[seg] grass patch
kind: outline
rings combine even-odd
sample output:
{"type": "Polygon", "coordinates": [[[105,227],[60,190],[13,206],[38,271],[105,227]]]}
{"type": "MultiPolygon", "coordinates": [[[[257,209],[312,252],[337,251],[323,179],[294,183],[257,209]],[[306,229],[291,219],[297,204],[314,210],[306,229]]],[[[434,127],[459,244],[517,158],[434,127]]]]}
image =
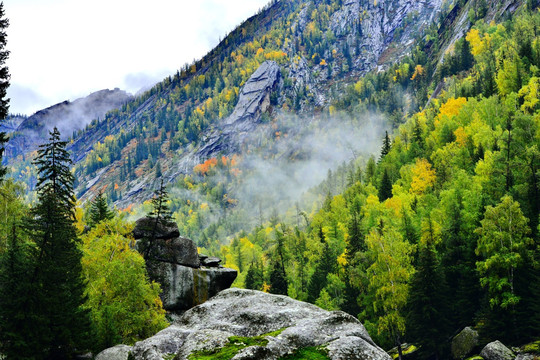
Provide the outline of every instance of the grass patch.
{"type": "Polygon", "coordinates": [[[282,357],[278,360],[329,360],[328,354],[327,350],[323,347],[308,347],[296,350],[293,354],[282,357]]]}
{"type": "Polygon", "coordinates": [[[524,345],[522,349],[522,352],[540,354],[540,340],[537,340],[537,341],[524,345]]]}
{"type": "Polygon", "coordinates": [[[222,348],[211,350],[203,350],[194,352],[188,356],[188,360],[229,360],[237,354],[241,350],[247,347],[254,346],[265,346],[269,343],[266,337],[274,337],[280,334],[280,333],[286,329],[284,328],[272,332],[253,337],[247,337],[233,336],[228,338],[229,342],[222,348]]]}

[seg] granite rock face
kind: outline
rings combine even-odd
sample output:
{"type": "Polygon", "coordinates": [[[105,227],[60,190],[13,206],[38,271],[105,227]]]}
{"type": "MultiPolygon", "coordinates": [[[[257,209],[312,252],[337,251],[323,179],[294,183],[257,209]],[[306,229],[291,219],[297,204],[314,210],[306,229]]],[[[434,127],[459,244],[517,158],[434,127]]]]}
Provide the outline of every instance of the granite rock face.
{"type": "Polygon", "coordinates": [[[134,238],[139,240],[138,248],[145,258],[149,275],[151,279],[160,283],[162,288],[161,299],[166,310],[173,311],[183,311],[202,303],[222,290],[229,288],[237,277],[237,270],[220,267],[221,259],[213,257],[199,256],[196,245],[192,240],[180,236],[177,224],[172,222],[166,223],[159,222],[157,227],[154,219],[148,218],[142,218],[137,221],[133,232],[134,238]],[[156,240],[149,241],[152,237],[156,240]]]}
{"type": "Polygon", "coordinates": [[[264,344],[242,348],[232,359],[268,360],[281,358],[302,348],[314,346],[324,346],[332,360],[391,360],[390,356],[374,343],[362,324],[355,318],[341,311],[330,312],[308,303],[297,301],[285,296],[269,294],[257,291],[232,288],[222,291],[208,301],[187,311],[171,326],[152,337],[134,344],[131,355],[134,360],[159,360],[175,356],[175,359],[185,359],[196,351],[215,351],[225,346],[231,341],[230,336],[254,337],[262,335],[265,340],[264,344]],[[279,330],[280,334],[267,334],[279,330]]]}

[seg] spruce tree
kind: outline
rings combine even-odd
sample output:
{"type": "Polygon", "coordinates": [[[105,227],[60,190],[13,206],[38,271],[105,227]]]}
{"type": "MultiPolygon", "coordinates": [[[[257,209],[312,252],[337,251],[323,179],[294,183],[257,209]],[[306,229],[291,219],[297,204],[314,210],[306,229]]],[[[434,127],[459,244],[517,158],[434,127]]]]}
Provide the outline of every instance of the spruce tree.
{"type": "Polygon", "coordinates": [[[56,128],[50,134],[50,139],[47,144],[41,145],[34,163],[38,169],[37,195],[38,200],[30,215],[27,226],[28,232],[35,245],[31,258],[33,266],[31,275],[33,292],[32,301],[28,307],[28,316],[35,320],[29,336],[36,339],[36,354],[43,354],[37,358],[52,359],[64,359],[71,358],[76,350],[83,350],[87,335],[89,323],[87,312],[82,309],[84,298],[84,286],[81,262],[82,255],[75,225],[75,200],[73,186],[74,179],[69,167],[71,163],[69,153],[65,150],[66,142],[60,140],[60,134],[56,128]]]}
{"type": "Polygon", "coordinates": [[[101,190],[92,202],[89,212],[89,225],[92,227],[103,221],[112,219],[114,216],[113,212],[108,208],[107,200],[101,190]]]}
{"type": "Polygon", "coordinates": [[[387,168],[386,170],[385,168],[383,175],[380,186],[379,187],[379,199],[381,203],[387,199],[392,197],[392,183],[388,174],[387,168]]]}
{"type": "Polygon", "coordinates": [[[421,247],[419,253],[416,271],[412,277],[408,298],[407,309],[407,332],[413,342],[420,345],[421,358],[428,358],[433,355],[438,359],[446,354],[445,346],[449,331],[449,323],[446,317],[448,310],[447,300],[448,296],[444,275],[441,270],[433,242],[429,239],[421,247]]]}
{"type": "Polygon", "coordinates": [[[148,214],[148,218],[152,219],[150,226],[152,226],[146,230],[152,231],[150,238],[141,239],[140,248],[145,259],[149,261],[149,256],[153,249],[158,229],[160,225],[166,225],[172,222],[172,214],[167,204],[169,200],[168,193],[165,189],[163,180],[161,180],[159,189],[155,190],[154,195],[151,201],[153,206],[152,211],[148,214]]]}
{"type": "Polygon", "coordinates": [[[385,137],[383,141],[383,145],[381,151],[380,161],[388,154],[391,148],[391,141],[388,134],[388,131],[385,131],[385,137]]]}
{"type": "MultiPolygon", "coordinates": [[[[7,39],[6,28],[9,26],[9,20],[5,16],[3,1],[0,4],[0,121],[4,121],[8,117],[9,104],[9,100],[6,96],[9,85],[9,75],[8,68],[5,64],[10,52],[5,49],[7,39]]],[[[0,132],[0,180],[2,180],[7,172],[7,168],[1,165],[2,163],[2,159],[5,148],[4,147],[8,140],[7,134],[4,132],[0,132]]]]}

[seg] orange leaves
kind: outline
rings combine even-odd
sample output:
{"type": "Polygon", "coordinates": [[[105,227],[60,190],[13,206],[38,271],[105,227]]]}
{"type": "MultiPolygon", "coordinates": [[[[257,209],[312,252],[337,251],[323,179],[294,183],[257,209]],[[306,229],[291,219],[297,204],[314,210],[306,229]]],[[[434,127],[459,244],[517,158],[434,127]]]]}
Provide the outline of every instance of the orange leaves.
{"type": "Polygon", "coordinates": [[[217,159],[215,158],[211,158],[207,160],[202,164],[196,165],[193,170],[194,172],[203,176],[207,175],[208,171],[214,168],[217,164],[217,159]]]}
{"type": "Polygon", "coordinates": [[[432,187],[435,182],[436,178],[436,174],[430,163],[425,159],[417,159],[416,163],[412,169],[412,173],[413,175],[410,192],[419,195],[423,194],[428,188],[432,187]]]}
{"type": "Polygon", "coordinates": [[[420,64],[416,65],[415,70],[411,78],[411,80],[415,80],[415,79],[420,77],[424,75],[425,71],[425,70],[420,64]]]}

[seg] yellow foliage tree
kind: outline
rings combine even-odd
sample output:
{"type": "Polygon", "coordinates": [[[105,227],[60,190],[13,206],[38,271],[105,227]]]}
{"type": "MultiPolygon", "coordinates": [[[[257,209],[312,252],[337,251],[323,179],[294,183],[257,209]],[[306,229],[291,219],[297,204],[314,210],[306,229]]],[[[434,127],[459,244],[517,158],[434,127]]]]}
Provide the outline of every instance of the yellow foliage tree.
{"type": "Polygon", "coordinates": [[[417,159],[416,163],[412,169],[412,181],[410,191],[412,193],[419,195],[423,194],[428,188],[432,187],[435,182],[436,178],[436,173],[429,162],[425,159],[417,159]]]}

